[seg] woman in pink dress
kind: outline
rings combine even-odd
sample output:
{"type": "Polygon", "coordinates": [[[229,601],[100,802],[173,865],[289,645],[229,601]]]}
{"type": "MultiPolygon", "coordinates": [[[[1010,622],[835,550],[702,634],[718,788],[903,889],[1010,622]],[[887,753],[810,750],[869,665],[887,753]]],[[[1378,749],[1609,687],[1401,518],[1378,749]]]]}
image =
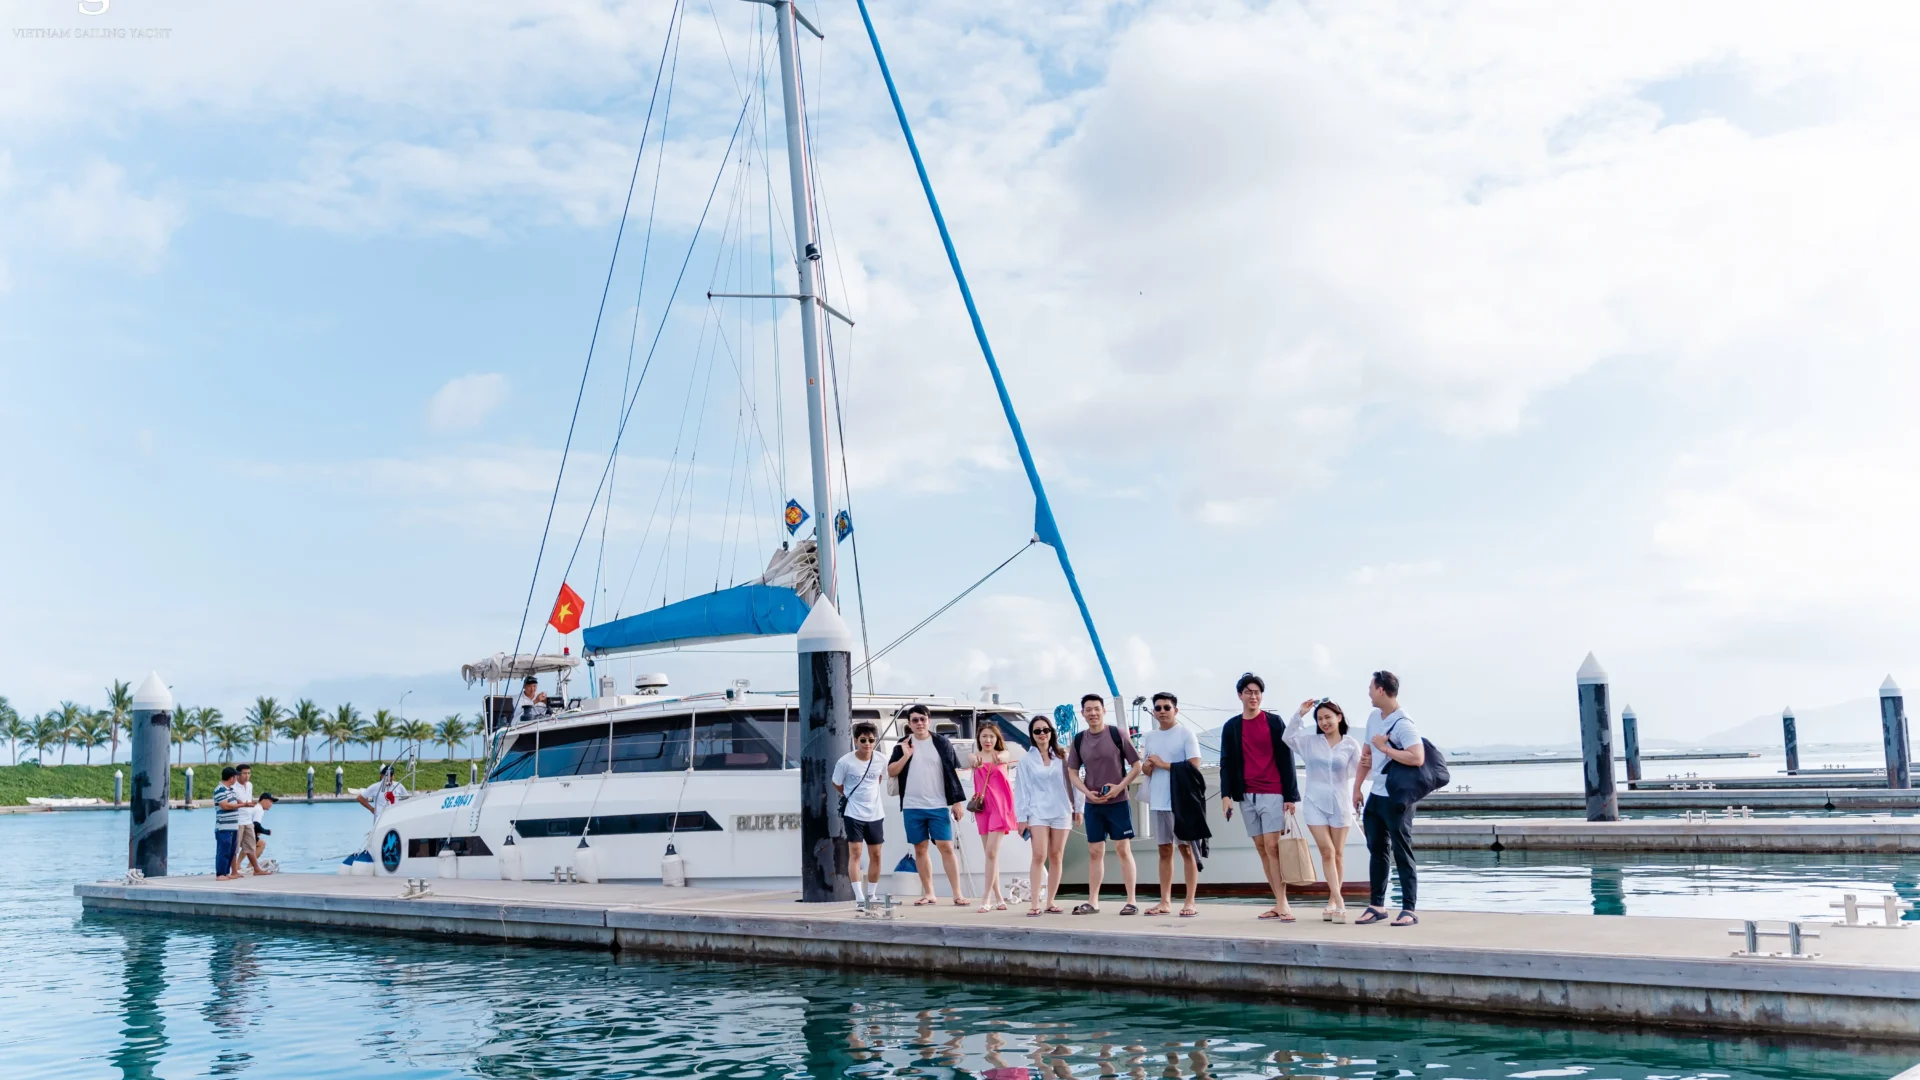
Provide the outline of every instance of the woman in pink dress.
{"type": "Polygon", "coordinates": [[[985,854],[983,902],[978,911],[1007,910],[1008,906],[1001,891],[998,867],[999,847],[1015,823],[1014,804],[1008,769],[1014,758],[1006,747],[996,723],[984,720],[976,733],[976,752],[973,757],[973,788],[980,807],[974,814],[985,854]]]}

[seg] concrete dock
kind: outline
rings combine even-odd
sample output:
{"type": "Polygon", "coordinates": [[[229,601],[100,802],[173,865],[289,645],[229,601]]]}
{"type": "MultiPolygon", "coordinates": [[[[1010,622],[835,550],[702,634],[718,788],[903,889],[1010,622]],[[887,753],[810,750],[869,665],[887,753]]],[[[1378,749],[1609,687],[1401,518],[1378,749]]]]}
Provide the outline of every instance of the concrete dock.
{"type": "Polygon", "coordinates": [[[859,919],[850,904],[800,907],[794,893],[462,880],[431,880],[432,895],[408,899],[397,879],[284,874],[229,882],[198,876],[75,886],[86,912],[253,921],[284,926],[439,936],[471,941],[535,942],[636,952],[1206,991],[1585,1021],[1631,1022],[1705,1031],[1771,1032],[1920,1042],[1920,933],[1828,925],[1808,941],[1812,959],[1738,958],[1732,920],[1428,911],[1419,927],[1357,926],[1303,919],[1290,925],[1258,920],[1251,905],[1204,904],[1199,917],[1118,917],[1112,904],[1099,915],[1028,918],[1019,910],[982,914],[948,905],[899,908],[896,920],[859,919]]]}
{"type": "MultiPolygon", "coordinates": [[[[1757,811],[1839,811],[1862,812],[1920,811],[1920,789],[1899,791],[1832,787],[1810,787],[1761,790],[1715,788],[1710,790],[1618,790],[1619,809],[1626,812],[1691,811],[1718,811],[1726,807],[1748,807],[1757,811]]],[[[1538,813],[1585,811],[1584,795],[1578,792],[1479,792],[1442,789],[1424,798],[1420,804],[1421,813],[1444,812],[1538,813]]]]}
{"type": "Polygon", "coordinates": [[[1645,853],[1920,854],[1920,818],[1835,817],[1730,819],[1711,817],[1706,820],[1650,819],[1599,822],[1571,819],[1415,819],[1417,847],[1430,850],[1599,851],[1645,853]]]}

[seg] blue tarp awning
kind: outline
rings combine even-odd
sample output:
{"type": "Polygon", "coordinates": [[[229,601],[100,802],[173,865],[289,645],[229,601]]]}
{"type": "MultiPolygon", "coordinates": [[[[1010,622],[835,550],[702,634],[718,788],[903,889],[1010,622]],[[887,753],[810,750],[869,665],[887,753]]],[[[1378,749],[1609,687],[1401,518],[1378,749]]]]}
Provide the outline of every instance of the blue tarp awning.
{"type": "Polygon", "coordinates": [[[810,607],[792,588],[752,583],[696,597],[584,629],[584,651],[590,655],[673,647],[743,638],[797,633],[810,607]]]}

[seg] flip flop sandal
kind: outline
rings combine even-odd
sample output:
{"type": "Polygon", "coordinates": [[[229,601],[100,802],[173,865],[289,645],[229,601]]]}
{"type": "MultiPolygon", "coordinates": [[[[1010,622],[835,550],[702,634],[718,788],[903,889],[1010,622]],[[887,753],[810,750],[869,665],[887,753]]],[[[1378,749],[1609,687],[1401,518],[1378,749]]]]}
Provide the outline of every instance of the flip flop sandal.
{"type": "MultiPolygon", "coordinates": [[[[1151,917],[1168,914],[1168,911],[1160,909],[1150,909],[1141,912],[1142,915],[1151,917]]],[[[1126,914],[1123,909],[1122,914],[1126,914]]]]}
{"type": "Polygon", "coordinates": [[[932,897],[923,897],[915,900],[913,906],[927,906],[937,904],[937,899],[932,897]]]}
{"type": "Polygon", "coordinates": [[[1026,917],[1033,918],[1042,917],[1043,911],[1039,909],[1034,909],[1026,913],[1026,917]]]}
{"type": "Polygon", "coordinates": [[[1064,909],[1051,905],[1044,909],[1045,914],[1060,914],[1065,913],[1064,909]]]}
{"type": "Polygon", "coordinates": [[[1283,918],[1279,912],[1275,910],[1269,910],[1259,914],[1258,919],[1263,920],[1278,920],[1283,918]]]}
{"type": "Polygon", "coordinates": [[[1386,912],[1376,909],[1368,908],[1361,916],[1354,920],[1354,925],[1366,925],[1387,920],[1388,916],[1386,912]]]}
{"type": "Polygon", "coordinates": [[[1197,910],[1187,909],[1179,912],[1179,917],[1197,917],[1198,913],[1197,910]]]}
{"type": "Polygon", "coordinates": [[[1124,916],[1133,915],[1137,914],[1139,910],[1136,905],[1130,903],[1125,905],[1119,910],[1118,914],[1124,916]]]}
{"type": "Polygon", "coordinates": [[[1390,923],[1391,926],[1400,927],[1417,925],[1419,922],[1418,916],[1410,911],[1403,911],[1399,917],[1394,921],[1390,923]]]}
{"type": "Polygon", "coordinates": [[[1089,903],[1081,903],[1072,909],[1072,914],[1077,915],[1093,914],[1098,913],[1098,909],[1089,903]]]}

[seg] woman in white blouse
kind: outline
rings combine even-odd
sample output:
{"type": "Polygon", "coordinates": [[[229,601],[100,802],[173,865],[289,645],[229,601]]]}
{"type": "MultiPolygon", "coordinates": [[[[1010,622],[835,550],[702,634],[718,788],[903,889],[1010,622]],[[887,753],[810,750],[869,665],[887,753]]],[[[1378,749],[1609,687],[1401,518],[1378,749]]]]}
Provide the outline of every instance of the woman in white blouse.
{"type": "Polygon", "coordinates": [[[1323,873],[1330,890],[1330,903],[1323,913],[1323,920],[1345,922],[1346,909],[1341,887],[1344,882],[1344,847],[1348,831],[1355,823],[1353,793],[1361,750],[1359,742],[1350,736],[1342,708],[1328,699],[1307,700],[1286,728],[1285,741],[1307,766],[1300,813],[1319,849],[1323,873]]]}
{"type": "Polygon", "coordinates": [[[1034,715],[1028,728],[1032,747],[1018,760],[1014,787],[1016,828],[1030,834],[1032,861],[1030,877],[1032,902],[1028,917],[1062,913],[1055,901],[1060,885],[1064,853],[1073,825],[1081,820],[1085,799],[1068,784],[1064,760],[1050,716],[1034,715]]]}

